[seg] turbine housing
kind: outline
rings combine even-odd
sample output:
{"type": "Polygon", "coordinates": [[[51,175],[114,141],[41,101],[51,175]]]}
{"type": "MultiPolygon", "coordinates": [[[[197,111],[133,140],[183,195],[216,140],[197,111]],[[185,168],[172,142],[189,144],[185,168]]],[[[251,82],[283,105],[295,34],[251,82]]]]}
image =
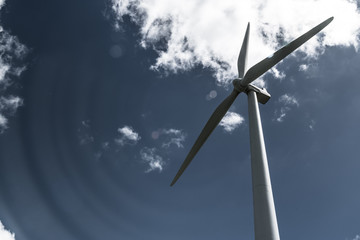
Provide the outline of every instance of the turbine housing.
{"type": "Polygon", "coordinates": [[[246,94],[251,91],[254,91],[256,93],[258,102],[262,104],[268,103],[267,102],[271,97],[271,96],[267,91],[265,88],[260,88],[255,86],[251,84],[249,84],[246,89],[245,92],[246,94]]]}
{"type": "Polygon", "coordinates": [[[232,81],[234,88],[239,92],[245,92],[246,94],[250,91],[254,91],[256,93],[258,102],[262,104],[265,104],[271,97],[271,95],[269,94],[265,88],[260,88],[255,86],[251,84],[249,84],[246,86],[244,86],[241,84],[242,80],[241,78],[237,78],[232,81]]]}

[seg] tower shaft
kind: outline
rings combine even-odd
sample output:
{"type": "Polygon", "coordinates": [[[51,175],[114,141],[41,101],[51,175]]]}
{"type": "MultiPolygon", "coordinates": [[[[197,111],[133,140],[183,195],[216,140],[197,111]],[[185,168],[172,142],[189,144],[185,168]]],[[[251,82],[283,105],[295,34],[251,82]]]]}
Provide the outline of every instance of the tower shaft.
{"type": "Polygon", "coordinates": [[[255,240],[280,240],[274,202],[270,177],[265,146],[263,135],[262,127],[256,92],[250,90],[248,93],[248,105],[249,117],[250,139],[251,157],[252,179],[253,200],[254,216],[254,220],[255,240]]]}

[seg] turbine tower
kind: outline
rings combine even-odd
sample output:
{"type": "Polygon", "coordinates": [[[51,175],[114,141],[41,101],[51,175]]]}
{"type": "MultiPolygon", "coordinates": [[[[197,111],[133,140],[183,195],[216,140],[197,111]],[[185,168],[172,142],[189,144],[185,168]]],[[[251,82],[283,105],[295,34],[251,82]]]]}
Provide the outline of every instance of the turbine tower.
{"type": "Polygon", "coordinates": [[[248,24],[243,42],[238,59],[238,77],[233,82],[234,89],[231,93],[215,110],[201,132],[170,185],[173,186],[192,160],[211,133],[221,120],[237,97],[239,93],[243,92],[248,95],[248,106],[249,118],[251,158],[252,180],[254,219],[255,240],[280,240],[279,233],[269,172],[266,152],[259,110],[258,106],[258,102],[265,104],[271,97],[269,93],[264,89],[258,88],[250,83],[263,74],[295,50],[328,25],[334,19],[331,17],[283,47],[270,56],[264,59],[250,68],[246,73],[246,63],[249,38],[250,24],[248,24]]]}

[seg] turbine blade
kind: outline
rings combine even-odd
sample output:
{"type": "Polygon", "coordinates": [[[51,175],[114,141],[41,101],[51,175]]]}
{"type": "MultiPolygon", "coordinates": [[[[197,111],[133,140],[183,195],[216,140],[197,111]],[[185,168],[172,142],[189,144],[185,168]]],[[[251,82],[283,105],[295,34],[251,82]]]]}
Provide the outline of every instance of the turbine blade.
{"type": "Polygon", "coordinates": [[[238,66],[238,70],[239,78],[243,78],[246,70],[247,56],[248,45],[249,39],[250,23],[248,23],[242,46],[239,55],[237,65],[238,66]]]}
{"type": "Polygon", "coordinates": [[[212,132],[221,120],[228,110],[236,98],[239,93],[239,92],[234,89],[230,95],[218,106],[204,127],[199,136],[192,147],[186,158],[182,164],[176,175],[170,185],[172,187],[190,163],[196,154],[212,132]]]}
{"type": "Polygon", "coordinates": [[[328,25],[333,19],[331,16],[330,18],[321,23],[307,32],[283,47],[277,51],[272,55],[264,59],[249,69],[246,73],[241,85],[245,87],[246,86],[253,81],[263,74],[295,50],[328,25]]]}

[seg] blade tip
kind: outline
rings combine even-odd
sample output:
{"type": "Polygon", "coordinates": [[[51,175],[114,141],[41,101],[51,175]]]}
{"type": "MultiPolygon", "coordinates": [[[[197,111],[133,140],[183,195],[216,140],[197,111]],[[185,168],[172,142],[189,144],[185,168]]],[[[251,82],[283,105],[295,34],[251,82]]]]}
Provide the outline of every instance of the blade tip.
{"type": "Polygon", "coordinates": [[[175,184],[178,178],[175,177],[171,183],[170,186],[171,187],[175,184]]]}
{"type": "Polygon", "coordinates": [[[246,33],[249,33],[250,29],[250,22],[248,22],[246,30],[246,33]]]}
{"type": "Polygon", "coordinates": [[[333,21],[334,17],[335,16],[333,16],[329,18],[325,21],[329,23],[328,24],[333,21]]]}

